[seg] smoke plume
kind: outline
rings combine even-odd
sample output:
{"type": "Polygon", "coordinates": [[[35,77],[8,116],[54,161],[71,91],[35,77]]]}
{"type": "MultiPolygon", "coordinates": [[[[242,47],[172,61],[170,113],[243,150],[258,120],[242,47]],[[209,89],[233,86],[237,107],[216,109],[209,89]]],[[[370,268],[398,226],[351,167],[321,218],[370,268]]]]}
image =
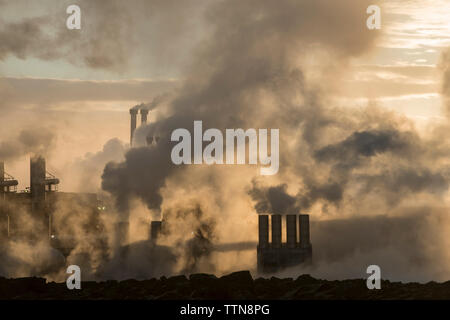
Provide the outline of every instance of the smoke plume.
{"type": "MultiPolygon", "coordinates": [[[[378,215],[387,215],[395,221],[413,221],[418,218],[408,206],[425,206],[433,212],[445,205],[445,196],[448,190],[449,169],[446,160],[449,149],[438,135],[419,134],[410,120],[372,104],[357,110],[345,107],[333,100],[331,94],[351,59],[371,50],[376,42],[379,33],[368,31],[360,15],[370,3],[366,1],[342,1],[334,3],[327,1],[272,2],[268,1],[230,1],[212,4],[205,15],[212,26],[212,35],[200,44],[189,68],[184,85],[167,107],[167,117],[145,127],[147,134],[161,137],[157,145],[129,150],[125,162],[106,165],[103,177],[103,188],[113,194],[124,207],[132,194],[141,199],[150,208],[169,212],[175,207],[186,207],[192,199],[208,204],[203,215],[216,218],[219,226],[228,225],[235,221],[249,221],[238,226],[242,230],[256,230],[254,213],[311,213],[312,220],[367,218],[378,215]],[[261,179],[249,166],[232,168],[174,167],[169,158],[171,148],[170,133],[178,127],[192,131],[193,120],[202,120],[205,128],[280,128],[280,172],[276,177],[261,179]],[[248,212],[249,197],[255,208],[248,212]]],[[[399,223],[398,228],[403,231],[392,232],[388,239],[369,239],[378,260],[396,262],[398,270],[405,269],[412,263],[425,268],[424,274],[435,275],[431,260],[411,257],[394,261],[393,255],[401,253],[409,243],[400,239],[399,233],[406,232],[415,238],[418,231],[409,227],[407,223],[399,223]],[[392,250],[383,255],[383,247],[392,250]]],[[[355,220],[346,229],[329,233],[337,237],[349,237],[348,254],[337,255],[336,259],[358,259],[354,244],[364,240],[365,234],[358,231],[363,224],[355,220]]],[[[324,268],[332,256],[331,250],[321,250],[326,244],[319,239],[326,233],[319,229],[311,231],[318,237],[316,250],[320,250],[317,269],[324,268]]],[[[232,239],[220,228],[213,233],[216,242],[232,239]]],[[[437,224],[433,224],[439,234],[445,231],[437,224]]],[[[441,244],[435,251],[443,252],[445,248],[441,244]]],[[[348,263],[349,273],[357,268],[348,263]]],[[[425,243],[416,241],[413,245],[420,247],[425,243]]]]}
{"type": "MultiPolygon", "coordinates": [[[[443,279],[450,266],[447,254],[445,214],[448,203],[450,145],[442,137],[449,127],[441,124],[426,132],[416,130],[414,123],[405,117],[372,104],[351,108],[333,98],[333,94],[350,67],[352,59],[370,52],[377,44],[381,31],[369,31],[365,25],[365,9],[374,2],[369,0],[315,1],[232,0],[209,2],[202,11],[202,21],[209,29],[189,52],[189,63],[183,64],[181,88],[156,105],[159,117],[137,130],[138,145],[126,152],[123,159],[114,159],[104,167],[101,185],[113,198],[119,215],[132,219],[136,201],[142,204],[148,217],[163,219],[167,227],[161,238],[162,252],[153,252],[145,241],[129,244],[130,258],[123,264],[118,250],[113,258],[95,268],[106,277],[125,277],[134,273],[141,277],[162,274],[162,266],[170,273],[199,271],[221,273],[255,265],[254,252],[244,251],[249,245],[236,246],[238,252],[214,249],[231,242],[246,244],[256,239],[256,213],[310,213],[312,222],[311,235],[315,259],[311,269],[287,270],[289,275],[307,271],[323,277],[359,277],[368,264],[380,264],[388,277],[400,279],[443,279]],[[261,178],[256,167],[250,165],[234,166],[175,166],[169,157],[173,146],[170,136],[174,129],[187,128],[192,134],[194,120],[203,120],[203,129],[252,128],[280,128],[280,170],[276,176],[261,178]],[[159,137],[157,142],[146,145],[141,137],[159,137]],[[148,274],[139,267],[143,255],[148,274]],[[159,256],[165,262],[157,265],[159,256]]],[[[114,1],[105,9],[104,4],[93,4],[111,24],[100,31],[74,42],[87,47],[81,62],[90,67],[119,70],[125,66],[135,38],[130,30],[134,25],[134,15],[121,3],[114,1]],[[115,28],[127,25],[123,32],[115,28]]],[[[20,22],[15,29],[28,44],[17,46],[7,38],[9,33],[1,33],[0,59],[11,54],[22,58],[32,54],[44,59],[53,59],[63,54],[32,50],[38,38],[48,47],[67,37],[63,34],[48,42],[32,20],[20,22]]],[[[448,53],[442,59],[443,95],[449,96],[448,53]]],[[[162,28],[160,42],[170,43],[170,29],[162,28]]],[[[76,261],[82,253],[90,252],[89,242],[72,257],[76,261]]],[[[175,21],[180,10],[170,8],[175,21]]],[[[174,24],[175,30],[180,30],[184,24],[174,24]]],[[[64,51],[72,48],[70,44],[60,48],[64,51]]]]}
{"type": "Polygon", "coordinates": [[[3,161],[13,161],[25,155],[34,153],[35,154],[48,155],[52,150],[56,140],[56,136],[49,128],[41,127],[33,127],[21,130],[15,137],[0,142],[0,158],[3,161]]]}
{"type": "Polygon", "coordinates": [[[115,0],[105,2],[84,0],[74,1],[57,1],[45,0],[32,5],[27,1],[19,0],[12,5],[5,2],[0,3],[3,15],[0,24],[0,61],[12,56],[22,59],[33,58],[49,61],[61,59],[74,65],[122,73],[126,71],[143,69],[152,70],[157,73],[168,70],[175,72],[171,65],[181,65],[184,61],[180,57],[177,44],[187,49],[192,46],[196,37],[198,27],[193,23],[204,5],[204,1],[183,1],[182,5],[178,1],[142,0],[133,0],[126,2],[115,0]],[[71,30],[66,27],[66,20],[69,16],[66,12],[67,6],[77,4],[81,11],[81,30],[71,30]],[[15,18],[20,10],[23,15],[20,19],[15,18]],[[171,40],[165,40],[170,36],[171,40]]]}

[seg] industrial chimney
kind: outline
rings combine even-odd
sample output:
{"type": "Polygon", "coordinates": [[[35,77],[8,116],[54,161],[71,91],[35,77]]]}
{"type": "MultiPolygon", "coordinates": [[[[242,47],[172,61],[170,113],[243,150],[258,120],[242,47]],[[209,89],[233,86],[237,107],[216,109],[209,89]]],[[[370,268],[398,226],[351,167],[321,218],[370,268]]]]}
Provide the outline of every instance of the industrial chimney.
{"type": "Polygon", "coordinates": [[[49,221],[50,221],[46,211],[46,186],[45,182],[46,174],[46,166],[45,159],[40,156],[32,156],[30,159],[30,180],[31,202],[31,210],[33,216],[36,223],[34,230],[36,237],[41,239],[49,235],[50,231],[49,221]]]}
{"type": "Polygon", "coordinates": [[[262,248],[267,248],[269,245],[269,222],[268,215],[258,215],[259,235],[259,247],[262,248]]]}
{"type": "Polygon", "coordinates": [[[299,216],[299,220],[300,240],[300,247],[303,248],[308,248],[311,246],[309,228],[310,228],[309,223],[309,215],[305,214],[300,214],[299,216]]]}
{"type": "Polygon", "coordinates": [[[155,244],[156,244],[157,240],[159,237],[161,232],[162,226],[162,221],[151,221],[150,238],[152,243],[155,244]]]}
{"type": "Polygon", "coordinates": [[[258,217],[258,231],[259,239],[257,249],[257,268],[259,273],[269,273],[276,272],[281,269],[286,268],[293,267],[303,263],[307,263],[311,262],[312,256],[312,247],[310,242],[309,223],[309,215],[304,214],[300,215],[290,214],[286,215],[274,214],[271,215],[271,228],[272,232],[271,239],[269,243],[269,216],[260,214],[258,217]],[[285,216],[286,228],[286,243],[282,243],[282,222],[285,216]],[[300,231],[299,242],[297,235],[300,231]],[[298,220],[299,230],[297,230],[297,222],[298,220]]]}
{"type": "Polygon", "coordinates": [[[286,234],[287,244],[288,248],[295,248],[297,244],[297,232],[296,215],[286,215],[286,234]]]}
{"type": "Polygon", "coordinates": [[[282,216],[278,214],[273,214],[271,215],[272,229],[272,246],[275,248],[281,248],[281,242],[282,236],[281,231],[282,233],[281,222],[281,218],[282,216]]]}
{"type": "Polygon", "coordinates": [[[46,164],[44,158],[40,156],[32,156],[30,159],[30,184],[32,203],[32,212],[43,210],[45,203],[46,194],[45,193],[46,164]]]}
{"type": "Polygon", "coordinates": [[[131,119],[130,142],[130,146],[132,146],[133,139],[134,133],[136,129],[137,120],[137,116],[138,110],[135,108],[131,108],[130,111],[131,119]]]}
{"type": "Polygon", "coordinates": [[[143,107],[140,111],[141,115],[141,125],[145,125],[147,122],[147,116],[149,112],[150,111],[144,108],[143,107]]]}

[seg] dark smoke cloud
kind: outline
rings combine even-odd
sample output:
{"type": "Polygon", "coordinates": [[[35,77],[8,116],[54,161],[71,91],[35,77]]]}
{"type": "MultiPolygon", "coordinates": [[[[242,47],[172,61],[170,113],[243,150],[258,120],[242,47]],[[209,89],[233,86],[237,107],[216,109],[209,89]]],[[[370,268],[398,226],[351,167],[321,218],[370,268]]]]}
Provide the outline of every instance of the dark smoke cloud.
{"type": "Polygon", "coordinates": [[[49,128],[41,127],[36,127],[34,128],[29,128],[21,130],[16,137],[0,142],[0,159],[3,161],[10,161],[15,160],[18,158],[32,153],[45,155],[52,151],[56,140],[56,136],[49,128]]]}
{"type": "Polygon", "coordinates": [[[188,221],[188,226],[184,228],[192,233],[189,240],[178,244],[182,249],[182,253],[183,267],[181,272],[188,274],[198,272],[207,269],[214,271],[214,266],[207,261],[210,256],[213,248],[213,243],[216,239],[215,238],[216,219],[212,217],[207,217],[199,204],[195,204],[190,207],[186,207],[173,211],[164,212],[165,232],[175,234],[179,228],[178,221],[188,221]],[[176,223],[171,223],[171,221],[176,221],[176,223]]]}
{"type": "Polygon", "coordinates": [[[129,200],[134,196],[141,197],[150,209],[158,209],[162,202],[162,198],[159,192],[164,183],[164,179],[167,175],[171,167],[166,165],[171,163],[170,158],[170,150],[167,143],[165,150],[153,148],[135,148],[126,153],[125,158],[125,162],[120,163],[114,162],[107,163],[102,176],[102,189],[109,192],[115,196],[117,200],[117,206],[119,210],[126,212],[129,207],[129,200]],[[148,161],[141,161],[145,159],[148,161]]]}
{"type": "Polygon", "coordinates": [[[65,27],[65,19],[69,16],[64,14],[66,7],[62,1],[55,7],[51,8],[48,2],[50,12],[44,16],[25,18],[17,22],[9,22],[3,21],[0,36],[0,59],[5,59],[11,54],[21,59],[25,59],[29,57],[35,57],[45,60],[55,60],[59,58],[65,58],[74,63],[82,63],[90,68],[122,70],[127,61],[127,54],[125,48],[132,45],[131,38],[128,34],[132,34],[130,27],[131,18],[118,1],[110,1],[106,6],[99,2],[81,1],[79,5],[83,6],[82,17],[85,22],[79,32],[70,30],[65,27]],[[95,20],[87,24],[88,19],[94,16],[95,20]],[[82,54],[79,58],[80,50],[75,49],[82,46],[82,54]],[[124,23],[119,29],[118,20],[124,23]]]}
{"type": "MultiPolygon", "coordinates": [[[[134,0],[125,2],[117,0],[101,1],[80,0],[76,1],[42,1],[30,8],[28,1],[19,0],[14,3],[12,19],[9,15],[10,4],[0,2],[3,15],[0,25],[0,61],[12,55],[22,60],[31,57],[47,60],[63,59],[73,64],[85,66],[89,68],[125,72],[131,68],[139,71],[139,65],[154,71],[162,72],[161,62],[166,62],[164,66],[178,65],[182,63],[177,47],[184,45],[186,49],[192,46],[197,32],[194,23],[197,12],[201,12],[203,1],[183,1],[182,5],[178,1],[142,0],[134,0]],[[70,30],[66,28],[66,8],[74,3],[81,8],[81,30],[70,30]],[[29,12],[35,6],[37,13],[33,15],[29,12]],[[17,12],[22,12],[23,16],[17,17],[17,12]],[[165,41],[168,36],[171,41],[165,41]]],[[[164,68],[173,72],[176,68],[164,68]]]]}
{"type": "Polygon", "coordinates": [[[376,130],[372,131],[355,132],[343,141],[320,149],[315,152],[315,158],[319,161],[337,161],[345,164],[349,166],[358,161],[362,157],[369,157],[377,155],[375,154],[391,151],[398,153],[404,151],[408,146],[408,138],[403,136],[408,134],[402,133],[394,130],[390,131],[381,131],[376,130]]]}
{"type": "MultiPolygon", "coordinates": [[[[137,136],[160,136],[159,142],[148,147],[141,144],[127,152],[124,162],[107,164],[102,177],[102,188],[116,197],[118,208],[124,212],[128,211],[131,198],[138,198],[152,210],[164,209],[163,216],[169,225],[172,220],[188,223],[196,220],[191,216],[180,218],[168,213],[182,206],[181,212],[190,211],[186,207],[192,198],[209,205],[202,208],[204,218],[217,217],[219,225],[229,225],[247,213],[252,220],[251,212],[231,208],[230,202],[242,203],[248,201],[247,193],[238,194],[239,186],[250,184],[254,177],[242,168],[233,168],[229,175],[221,176],[215,168],[202,173],[191,167],[175,167],[170,160],[171,147],[170,134],[174,129],[185,128],[192,131],[193,120],[202,120],[204,128],[280,128],[282,132],[281,141],[282,168],[280,174],[284,179],[289,171],[298,181],[307,180],[311,183],[303,188],[307,190],[311,203],[324,198],[338,202],[345,196],[340,181],[319,182],[314,173],[319,171],[314,168],[314,151],[337,142],[330,139],[329,128],[343,131],[333,137],[349,136],[358,129],[352,118],[343,113],[337,115],[325,106],[326,94],[321,86],[336,79],[330,74],[338,75],[350,57],[370,51],[379,33],[366,30],[363,17],[369,1],[342,1],[338,3],[326,1],[225,1],[211,4],[206,13],[206,20],[212,33],[198,47],[190,65],[185,72],[185,80],[179,92],[163,107],[165,116],[139,129],[137,136]],[[307,60],[316,55],[323,57],[322,78],[318,82],[311,78],[307,60]],[[198,186],[214,186],[209,189],[200,191],[198,186]],[[171,194],[181,194],[181,199],[171,198],[171,194]]],[[[279,182],[274,185],[256,184],[251,192],[259,204],[257,211],[295,212],[301,201],[299,194],[294,197],[286,193],[288,182],[279,182]]],[[[226,240],[225,228],[210,229],[213,234],[201,232],[192,240],[189,235],[197,229],[173,222],[181,227],[168,235],[174,241],[188,241],[191,257],[181,269],[190,270],[211,255],[207,254],[196,260],[196,252],[209,252],[209,241],[216,242],[226,240]]],[[[206,270],[210,270],[208,264],[200,264],[206,270]]]]}
{"type": "Polygon", "coordinates": [[[343,198],[344,188],[343,183],[335,182],[332,181],[327,183],[318,183],[311,185],[305,190],[304,194],[299,196],[299,207],[304,210],[308,209],[315,203],[321,200],[329,203],[338,206],[340,202],[343,198]]]}
{"type": "Polygon", "coordinates": [[[188,72],[188,77],[181,91],[173,100],[169,108],[172,115],[147,127],[148,134],[162,137],[157,147],[132,150],[127,154],[125,163],[119,164],[111,164],[106,167],[103,177],[104,189],[111,192],[121,199],[137,194],[152,208],[158,207],[162,200],[157,191],[164,185],[164,181],[172,172],[173,167],[169,158],[171,147],[169,140],[171,132],[177,128],[191,129],[194,120],[202,119],[206,126],[217,128],[260,127],[280,127],[284,125],[293,126],[297,125],[302,112],[288,99],[297,94],[311,94],[306,92],[302,71],[292,62],[295,56],[305,51],[306,47],[319,44],[333,52],[338,56],[349,55],[356,55],[370,48],[376,35],[361,27],[360,13],[365,11],[365,2],[354,3],[349,1],[331,5],[326,1],[279,2],[261,1],[232,2],[226,1],[212,5],[207,14],[208,22],[214,26],[213,35],[201,44],[188,72]],[[280,116],[267,118],[261,110],[259,94],[262,92],[280,100],[276,105],[279,109],[280,116]],[[333,19],[329,19],[329,12],[334,12],[333,19]],[[290,112],[291,120],[287,119],[286,112],[290,112]],[[266,40],[262,41],[262,34],[266,40]]]}
{"type": "Polygon", "coordinates": [[[255,205],[255,209],[258,213],[265,214],[269,213],[278,214],[288,214],[290,213],[294,214],[298,213],[298,208],[295,206],[296,202],[296,198],[288,194],[286,190],[287,186],[286,184],[270,187],[257,187],[254,182],[253,187],[249,192],[249,194],[256,203],[255,205]]]}

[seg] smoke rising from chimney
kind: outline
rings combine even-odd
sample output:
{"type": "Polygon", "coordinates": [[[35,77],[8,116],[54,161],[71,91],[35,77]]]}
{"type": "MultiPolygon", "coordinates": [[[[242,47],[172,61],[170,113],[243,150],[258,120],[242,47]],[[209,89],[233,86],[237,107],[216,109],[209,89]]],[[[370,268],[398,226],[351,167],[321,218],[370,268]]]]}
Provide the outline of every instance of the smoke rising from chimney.
{"type": "MultiPolygon", "coordinates": [[[[173,98],[167,109],[167,116],[144,128],[149,134],[158,134],[162,141],[155,146],[130,150],[124,163],[107,165],[103,175],[104,189],[114,194],[120,204],[132,195],[142,199],[151,210],[170,210],[173,205],[171,192],[202,201],[207,200],[215,210],[209,209],[204,215],[229,221],[255,218],[253,213],[245,211],[250,196],[255,205],[253,212],[290,214],[305,211],[312,214],[311,219],[346,218],[359,215],[393,214],[400,211],[408,217],[408,209],[402,209],[409,201],[435,206],[443,205],[448,186],[448,168],[444,161],[449,152],[441,146],[439,137],[419,134],[412,123],[405,118],[372,105],[357,110],[340,107],[329,94],[345,71],[345,62],[371,49],[377,40],[378,32],[370,33],[360,26],[362,22],[360,15],[370,3],[346,1],[333,4],[327,1],[276,2],[257,1],[258,13],[253,10],[256,5],[254,1],[238,2],[214,3],[207,12],[208,22],[214,26],[212,36],[202,43],[190,67],[183,87],[173,98]],[[258,178],[247,168],[228,168],[226,176],[216,168],[174,168],[167,159],[170,148],[169,133],[176,128],[186,128],[197,119],[201,119],[206,126],[216,128],[239,127],[280,127],[281,164],[279,177],[263,180],[258,178]],[[208,193],[191,194],[193,180],[196,185],[207,185],[219,181],[214,190],[206,188],[208,193]],[[307,61],[314,54],[322,66],[313,70],[307,61]],[[231,206],[224,197],[240,205],[240,213],[229,211],[231,206]],[[335,14],[328,24],[320,24],[330,11],[335,14]]],[[[216,230],[216,240],[227,236],[216,230]]],[[[386,244],[374,240],[374,246],[381,247],[386,244]]]]}
{"type": "MultiPolygon", "coordinates": [[[[370,32],[365,26],[364,11],[373,2],[347,0],[332,2],[326,0],[306,1],[232,0],[208,3],[204,16],[209,32],[190,55],[190,63],[183,71],[183,85],[162,104],[158,104],[159,117],[136,130],[136,137],[159,136],[159,143],[148,146],[139,143],[121,159],[109,162],[104,168],[101,187],[115,198],[118,211],[122,214],[133,210],[132,201],[142,202],[150,215],[163,215],[172,226],[162,240],[168,245],[190,243],[188,253],[165,251],[170,271],[191,270],[221,272],[246,265],[254,265],[254,256],[227,255],[219,264],[215,253],[210,250],[217,243],[255,241],[257,233],[257,213],[311,213],[311,240],[317,254],[317,262],[310,271],[326,277],[356,275],[366,262],[375,260],[390,267],[392,277],[414,279],[414,273],[402,276],[402,271],[415,270],[418,280],[433,278],[443,279],[450,266],[446,252],[448,244],[442,238],[447,233],[445,216],[449,176],[448,158],[450,149],[442,134],[449,131],[448,124],[437,125],[429,132],[418,132],[410,120],[372,104],[351,110],[333,99],[332,94],[346,73],[351,59],[372,51],[382,31],[370,32]],[[209,128],[280,128],[280,171],[277,176],[263,179],[249,166],[220,168],[204,166],[176,168],[170,160],[170,133],[177,128],[190,128],[194,120],[200,119],[209,128]],[[171,260],[172,254],[183,260],[178,264],[171,260]],[[198,206],[202,215],[193,213],[198,206]]],[[[104,59],[86,56],[83,61],[92,67],[111,68],[122,65],[131,46],[126,45],[119,50],[112,44],[104,59]]],[[[442,57],[443,95],[449,97],[448,53],[442,57]]],[[[29,56],[32,41],[19,51],[8,54],[29,56]]],[[[110,10],[108,19],[117,14],[122,22],[121,10],[110,10]]],[[[150,257],[146,266],[157,268],[150,257]]],[[[145,244],[134,244],[140,248],[145,252],[145,244]]]]}

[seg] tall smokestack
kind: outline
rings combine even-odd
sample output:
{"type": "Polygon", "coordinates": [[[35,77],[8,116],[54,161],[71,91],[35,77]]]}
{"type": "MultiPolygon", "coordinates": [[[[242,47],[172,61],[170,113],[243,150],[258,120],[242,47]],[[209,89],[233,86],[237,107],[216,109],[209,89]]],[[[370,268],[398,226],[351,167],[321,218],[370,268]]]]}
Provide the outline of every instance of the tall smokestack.
{"type": "Polygon", "coordinates": [[[272,214],[272,246],[275,248],[280,248],[281,246],[281,220],[281,215],[276,214],[272,214]]]}
{"type": "Polygon", "coordinates": [[[296,215],[287,215],[286,218],[286,230],[287,246],[290,248],[294,248],[296,247],[297,239],[297,230],[296,219],[296,215]]]}
{"type": "Polygon", "coordinates": [[[162,222],[163,221],[151,221],[151,227],[150,234],[151,242],[156,244],[156,242],[161,232],[162,222]]]}
{"type": "Polygon", "coordinates": [[[142,109],[140,110],[141,116],[141,125],[145,125],[147,122],[147,116],[149,112],[150,111],[146,109],[142,109]]]}
{"type": "Polygon", "coordinates": [[[268,215],[259,215],[258,219],[259,235],[259,246],[260,248],[264,248],[268,247],[269,237],[269,222],[268,215]]]}
{"type": "Polygon", "coordinates": [[[304,214],[300,214],[302,215],[299,215],[299,220],[300,240],[300,247],[302,248],[306,248],[310,246],[309,217],[309,215],[304,214]]]}
{"type": "Polygon", "coordinates": [[[130,135],[130,146],[132,146],[133,139],[134,133],[136,129],[137,117],[138,110],[134,108],[130,109],[131,120],[130,135]]]}
{"type": "Polygon", "coordinates": [[[43,209],[45,202],[45,188],[46,166],[45,159],[40,156],[34,156],[30,158],[30,183],[32,203],[32,211],[43,209]]]}
{"type": "Polygon", "coordinates": [[[37,224],[35,228],[36,233],[37,237],[42,238],[47,236],[50,231],[48,230],[49,222],[48,217],[46,211],[46,195],[45,188],[46,166],[45,159],[40,156],[32,156],[30,159],[30,182],[31,196],[32,214],[37,224]]]}

